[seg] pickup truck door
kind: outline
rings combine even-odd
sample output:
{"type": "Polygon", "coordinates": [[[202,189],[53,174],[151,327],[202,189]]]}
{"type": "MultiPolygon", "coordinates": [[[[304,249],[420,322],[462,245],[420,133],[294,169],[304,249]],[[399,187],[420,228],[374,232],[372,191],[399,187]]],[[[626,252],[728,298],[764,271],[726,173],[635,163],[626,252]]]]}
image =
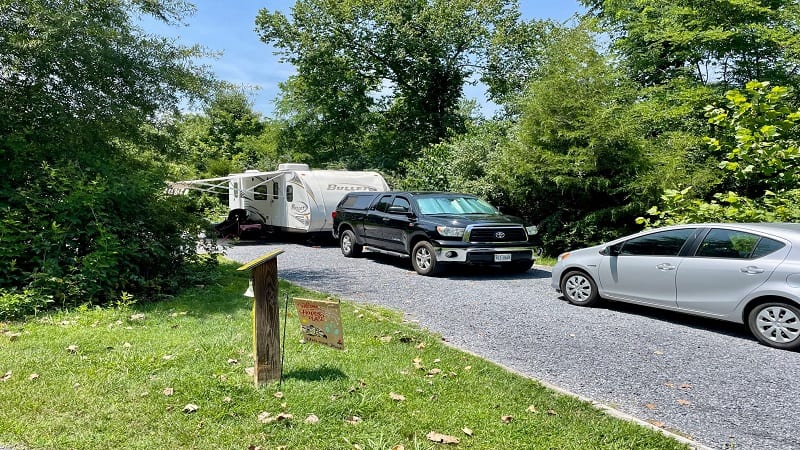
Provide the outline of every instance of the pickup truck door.
{"type": "Polygon", "coordinates": [[[381,219],[382,225],[382,231],[381,236],[386,249],[399,252],[406,253],[406,246],[408,231],[411,227],[411,217],[412,211],[411,204],[408,198],[398,195],[393,198],[391,206],[386,211],[381,219]]]}
{"type": "Polygon", "coordinates": [[[390,206],[394,195],[383,195],[377,198],[373,204],[368,208],[365,214],[363,224],[364,236],[365,244],[375,246],[379,248],[387,248],[384,244],[385,239],[383,236],[383,232],[385,212],[390,206]]]}

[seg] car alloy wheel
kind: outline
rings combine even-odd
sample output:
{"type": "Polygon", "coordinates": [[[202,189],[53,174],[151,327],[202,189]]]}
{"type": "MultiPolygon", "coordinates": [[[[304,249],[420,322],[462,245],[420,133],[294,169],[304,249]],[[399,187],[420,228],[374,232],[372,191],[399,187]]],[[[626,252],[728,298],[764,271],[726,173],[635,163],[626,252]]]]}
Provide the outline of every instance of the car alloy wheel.
{"type": "Polygon", "coordinates": [[[421,241],[415,245],[412,251],[412,265],[416,272],[421,275],[434,275],[439,272],[441,267],[436,258],[433,246],[428,241],[421,241]]]}
{"type": "Polygon", "coordinates": [[[363,249],[363,246],[357,243],[356,244],[355,235],[351,230],[346,230],[342,232],[340,240],[340,248],[343,255],[347,257],[355,257],[360,255],[363,249]]]}
{"type": "Polygon", "coordinates": [[[415,255],[415,259],[418,267],[421,269],[426,271],[430,268],[432,260],[432,255],[427,248],[423,247],[418,249],[415,255]]]}
{"type": "Polygon", "coordinates": [[[751,313],[749,322],[751,330],[758,340],[768,345],[779,348],[792,349],[800,347],[800,309],[783,303],[769,303],[755,308],[751,313]]]}

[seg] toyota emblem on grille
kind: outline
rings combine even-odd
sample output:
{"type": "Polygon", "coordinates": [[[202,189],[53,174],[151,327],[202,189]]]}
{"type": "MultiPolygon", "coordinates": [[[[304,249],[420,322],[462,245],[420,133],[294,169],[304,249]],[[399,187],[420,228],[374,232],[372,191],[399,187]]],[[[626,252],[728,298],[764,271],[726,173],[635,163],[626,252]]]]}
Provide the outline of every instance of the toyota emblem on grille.
{"type": "Polygon", "coordinates": [[[495,231],[494,237],[498,239],[504,239],[506,235],[504,232],[500,231],[496,232],[495,231]]]}

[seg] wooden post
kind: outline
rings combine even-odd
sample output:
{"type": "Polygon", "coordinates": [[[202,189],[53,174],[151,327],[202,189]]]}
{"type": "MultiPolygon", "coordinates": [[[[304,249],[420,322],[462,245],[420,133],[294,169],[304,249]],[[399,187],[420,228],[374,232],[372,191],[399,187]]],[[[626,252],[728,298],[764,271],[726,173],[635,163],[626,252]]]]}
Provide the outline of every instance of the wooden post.
{"type": "Polygon", "coordinates": [[[256,387],[280,379],[281,369],[280,334],[278,294],[277,257],[283,250],[276,250],[241,266],[238,271],[252,269],[251,275],[254,295],[253,314],[254,366],[254,379],[256,387]]]}

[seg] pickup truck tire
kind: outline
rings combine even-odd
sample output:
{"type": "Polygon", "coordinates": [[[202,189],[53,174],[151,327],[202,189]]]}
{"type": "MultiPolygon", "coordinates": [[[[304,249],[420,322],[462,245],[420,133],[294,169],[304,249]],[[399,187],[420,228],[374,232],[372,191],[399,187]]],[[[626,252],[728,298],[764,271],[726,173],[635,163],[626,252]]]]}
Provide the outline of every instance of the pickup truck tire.
{"type": "Polygon", "coordinates": [[[433,246],[428,241],[419,241],[414,247],[411,254],[411,260],[413,268],[419,275],[430,276],[437,274],[441,269],[441,264],[438,263],[433,246]]]}
{"type": "Polygon", "coordinates": [[[342,254],[346,257],[355,257],[360,256],[363,250],[363,245],[358,244],[356,241],[356,236],[352,230],[346,230],[341,233],[340,240],[340,247],[342,254]]]}

